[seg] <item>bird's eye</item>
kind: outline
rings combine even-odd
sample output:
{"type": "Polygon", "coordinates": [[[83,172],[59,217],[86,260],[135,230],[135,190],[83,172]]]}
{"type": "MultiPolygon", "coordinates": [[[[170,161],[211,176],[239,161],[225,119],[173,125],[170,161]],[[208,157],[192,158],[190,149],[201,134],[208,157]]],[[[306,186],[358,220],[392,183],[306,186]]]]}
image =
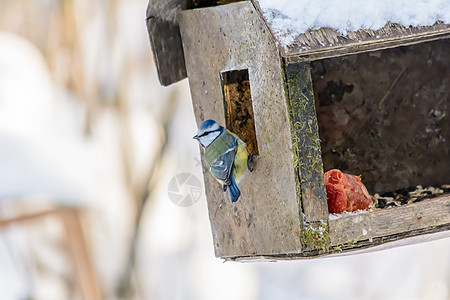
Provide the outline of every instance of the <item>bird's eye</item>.
{"type": "Polygon", "coordinates": [[[198,136],[198,137],[202,137],[214,132],[220,132],[220,129],[216,129],[218,130],[214,130],[205,132],[198,136]]]}
{"type": "Polygon", "coordinates": [[[208,134],[212,132],[205,132],[200,135],[198,136],[201,137],[208,135],[208,134]]]}

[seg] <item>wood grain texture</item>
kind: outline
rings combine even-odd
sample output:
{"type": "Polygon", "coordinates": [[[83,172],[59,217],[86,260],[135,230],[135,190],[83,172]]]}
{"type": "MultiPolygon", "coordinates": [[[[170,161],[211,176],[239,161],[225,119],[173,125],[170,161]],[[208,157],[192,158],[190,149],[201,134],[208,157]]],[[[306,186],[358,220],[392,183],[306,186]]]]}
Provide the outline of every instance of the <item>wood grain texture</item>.
{"type": "Polygon", "coordinates": [[[286,66],[287,87],[289,96],[289,104],[291,128],[292,132],[294,148],[294,161],[298,174],[297,179],[301,189],[301,204],[306,222],[326,221],[328,217],[328,212],[324,181],[323,180],[323,169],[315,104],[312,82],[309,62],[291,64],[286,66]]]}
{"type": "MultiPolygon", "coordinates": [[[[409,32],[393,25],[378,37],[366,33],[365,40],[359,40],[360,36],[350,36],[358,41],[342,41],[337,38],[335,46],[312,48],[310,52],[282,52],[283,59],[265,21],[248,1],[221,6],[183,11],[178,16],[195,115],[198,124],[207,119],[214,119],[223,125],[227,123],[222,74],[229,71],[248,70],[257,144],[260,156],[255,172],[248,174],[239,184],[242,194],[238,202],[232,203],[208,171],[203,169],[209,213],[216,256],[231,260],[248,259],[262,257],[270,259],[293,259],[356,251],[412,237],[450,230],[450,197],[446,196],[396,208],[375,210],[328,219],[323,181],[323,172],[311,78],[308,60],[393,47],[444,37],[447,24],[435,34],[427,29],[409,32]],[[322,240],[326,243],[322,248],[301,244],[308,225],[321,226],[325,221],[327,237],[322,240]],[[307,224],[303,223],[302,210],[307,224]]],[[[388,104],[389,98],[382,97],[381,106],[388,104]]],[[[328,39],[332,33],[322,33],[322,39],[328,39]]]]}
{"type": "Polygon", "coordinates": [[[413,231],[406,234],[383,238],[377,238],[370,242],[360,241],[351,248],[336,250],[332,248],[329,253],[303,253],[299,255],[260,256],[256,257],[241,257],[227,258],[226,260],[245,262],[274,262],[280,260],[291,260],[308,259],[325,256],[329,257],[346,256],[358,254],[375,252],[389,249],[423,243],[446,238],[450,238],[450,225],[442,226],[443,227],[413,231]]]}
{"type": "Polygon", "coordinates": [[[445,195],[418,203],[387,209],[376,209],[372,211],[354,213],[330,218],[329,223],[330,243],[327,251],[308,250],[298,254],[272,255],[266,255],[255,257],[236,257],[227,259],[238,261],[262,261],[291,260],[325,256],[343,256],[378,251],[402,246],[406,246],[450,237],[450,195],[445,195]]]}
{"type": "Polygon", "coordinates": [[[436,198],[423,201],[394,208],[376,209],[371,212],[363,212],[356,214],[352,214],[334,219],[330,219],[329,222],[331,241],[331,246],[343,244],[355,244],[360,241],[384,237],[385,238],[396,235],[400,236],[405,235],[410,232],[431,228],[437,228],[440,226],[450,225],[450,195],[445,195],[436,198]]]}
{"type": "Polygon", "coordinates": [[[177,13],[186,9],[186,0],[150,0],[147,9],[147,15],[146,22],[151,46],[155,63],[157,68],[159,80],[162,85],[167,86],[186,77],[186,70],[182,45],[177,17],[177,13]]]}
{"type": "Polygon", "coordinates": [[[263,21],[259,18],[250,2],[244,1],[221,6],[185,11],[179,14],[179,19],[195,116],[198,124],[207,119],[214,119],[223,125],[227,123],[221,77],[224,72],[247,69],[248,71],[257,142],[260,157],[254,171],[247,174],[239,184],[241,196],[235,204],[230,201],[228,193],[224,192],[208,170],[204,168],[205,187],[216,257],[228,258],[239,256],[275,255],[301,252],[300,233],[302,224],[297,200],[291,136],[285,97],[283,65],[275,44],[263,21]]]}
{"type": "Polygon", "coordinates": [[[346,36],[330,28],[324,28],[307,32],[296,37],[294,42],[286,47],[281,49],[283,56],[290,62],[304,60],[314,60],[345,55],[409,45],[450,37],[450,25],[439,22],[432,26],[407,27],[397,24],[388,22],[384,27],[378,30],[360,30],[353,32],[349,32],[346,36]]]}
{"type": "Polygon", "coordinates": [[[389,22],[383,27],[377,30],[365,29],[354,31],[349,31],[345,35],[331,28],[322,28],[315,30],[308,30],[307,32],[297,35],[291,43],[286,45],[281,42],[283,36],[272,29],[271,22],[265,19],[259,4],[257,0],[251,0],[259,14],[265,21],[270,29],[272,34],[277,42],[278,48],[281,54],[286,60],[287,63],[296,62],[305,60],[309,61],[345,55],[378,50],[408,45],[450,37],[450,25],[437,20],[433,26],[412,26],[406,27],[399,24],[389,22]]]}
{"type": "Polygon", "coordinates": [[[187,77],[183,50],[177,16],[178,13],[187,9],[219,5],[223,5],[241,0],[150,0],[146,11],[147,29],[160,82],[164,87],[183,79],[187,77]]]}

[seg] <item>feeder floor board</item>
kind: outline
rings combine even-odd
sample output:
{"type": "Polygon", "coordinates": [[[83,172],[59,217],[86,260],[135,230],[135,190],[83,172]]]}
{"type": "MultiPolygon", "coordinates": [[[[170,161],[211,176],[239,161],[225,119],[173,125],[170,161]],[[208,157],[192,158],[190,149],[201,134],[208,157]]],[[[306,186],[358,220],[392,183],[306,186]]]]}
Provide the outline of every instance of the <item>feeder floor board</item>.
{"type": "Polygon", "coordinates": [[[262,261],[304,259],[325,256],[338,256],[371,252],[387,249],[400,246],[405,246],[450,237],[450,195],[446,194],[436,198],[424,200],[423,202],[415,203],[393,208],[377,209],[370,211],[359,211],[352,213],[344,213],[332,216],[329,221],[329,236],[330,244],[326,245],[323,251],[307,251],[297,255],[292,254],[284,255],[262,255],[258,257],[241,257],[225,258],[226,260],[241,261],[252,261],[260,259],[262,261]]]}
{"type": "Polygon", "coordinates": [[[379,244],[385,239],[391,239],[402,238],[415,235],[422,234],[426,231],[433,232],[448,228],[450,225],[450,195],[444,195],[432,199],[428,199],[421,202],[409,204],[393,208],[375,209],[371,211],[361,211],[356,214],[342,214],[342,216],[335,218],[330,218],[329,222],[330,232],[331,247],[344,248],[357,246],[358,242],[366,240],[372,240],[371,245],[379,244]]]}

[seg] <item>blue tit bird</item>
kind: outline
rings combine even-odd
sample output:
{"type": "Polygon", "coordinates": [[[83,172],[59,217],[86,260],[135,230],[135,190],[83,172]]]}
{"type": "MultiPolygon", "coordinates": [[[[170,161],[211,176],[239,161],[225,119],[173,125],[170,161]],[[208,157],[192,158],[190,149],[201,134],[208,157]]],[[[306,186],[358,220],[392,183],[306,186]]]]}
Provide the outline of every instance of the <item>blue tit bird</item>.
{"type": "Polygon", "coordinates": [[[224,191],[228,188],[230,196],[232,202],[236,202],[240,196],[241,193],[237,185],[237,183],[243,176],[248,165],[248,158],[249,156],[246,144],[236,135],[220,125],[213,120],[205,120],[200,126],[197,134],[193,138],[198,140],[204,150],[204,158],[205,164],[217,181],[222,184],[224,191]]]}

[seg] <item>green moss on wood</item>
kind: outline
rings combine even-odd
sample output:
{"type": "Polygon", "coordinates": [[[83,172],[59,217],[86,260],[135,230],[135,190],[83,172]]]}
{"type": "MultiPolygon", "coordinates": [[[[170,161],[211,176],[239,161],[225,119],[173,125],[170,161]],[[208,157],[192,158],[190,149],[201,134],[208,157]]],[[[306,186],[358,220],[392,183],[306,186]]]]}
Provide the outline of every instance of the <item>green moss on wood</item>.
{"type": "Polygon", "coordinates": [[[289,94],[290,112],[292,128],[294,138],[294,142],[298,142],[298,157],[300,160],[299,165],[303,182],[315,185],[322,181],[323,170],[320,145],[316,115],[312,85],[309,70],[305,62],[301,64],[291,65],[287,67],[289,94]]]}
{"type": "Polygon", "coordinates": [[[317,219],[326,218],[326,197],[323,179],[323,168],[315,105],[311,76],[308,62],[286,65],[286,95],[293,147],[294,164],[297,177],[297,194],[300,198],[311,190],[314,197],[323,203],[317,203],[318,210],[316,211],[317,219]]]}
{"type": "Polygon", "coordinates": [[[363,234],[362,234],[352,239],[347,241],[336,245],[332,246],[333,250],[340,252],[341,252],[346,249],[350,249],[354,248],[357,243],[359,242],[361,237],[365,235],[363,234]]]}
{"type": "MultiPolygon", "coordinates": [[[[296,134],[296,130],[291,130],[292,146],[294,169],[295,173],[296,191],[297,201],[299,209],[299,213],[302,214],[301,203],[301,191],[302,191],[301,187],[300,164],[301,164],[299,146],[300,141],[298,135],[296,134]]],[[[286,103],[288,110],[288,118],[291,123],[291,128],[293,127],[292,120],[292,116],[293,110],[291,106],[291,102],[289,100],[289,85],[287,79],[284,82],[284,87],[286,103]]],[[[283,78],[285,78],[286,74],[283,68],[283,78]]]]}
{"type": "Polygon", "coordinates": [[[315,223],[311,223],[306,225],[303,229],[301,233],[301,241],[303,246],[309,250],[317,250],[322,253],[326,253],[329,252],[330,234],[329,236],[328,226],[326,222],[319,222],[315,223]]]}

